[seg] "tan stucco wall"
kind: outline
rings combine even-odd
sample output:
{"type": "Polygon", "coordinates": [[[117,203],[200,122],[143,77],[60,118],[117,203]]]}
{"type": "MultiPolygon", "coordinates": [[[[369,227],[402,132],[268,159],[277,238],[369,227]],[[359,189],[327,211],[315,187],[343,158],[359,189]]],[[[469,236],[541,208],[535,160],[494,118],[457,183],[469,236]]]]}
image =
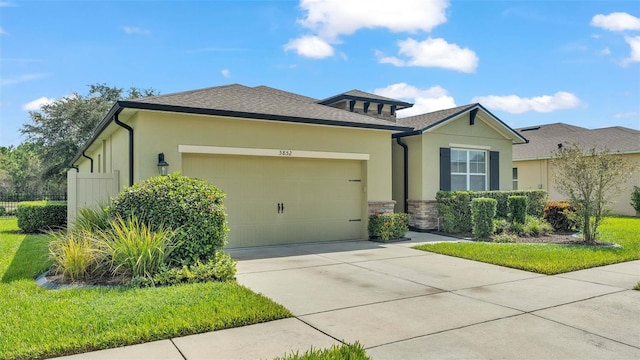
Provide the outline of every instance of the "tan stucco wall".
{"type": "Polygon", "coordinates": [[[392,181],[390,132],[383,131],[287,123],[270,121],[262,121],[145,111],[137,112],[138,122],[134,128],[136,141],[135,182],[157,175],[157,153],[164,152],[166,161],[170,164],[169,172],[182,170],[182,158],[177,145],[190,145],[255,148],[357,153],[365,153],[370,155],[370,160],[366,162],[366,197],[368,201],[384,201],[391,200],[392,181]]]}
{"type": "MultiPolygon", "coordinates": [[[[541,188],[548,191],[550,200],[565,200],[566,196],[558,193],[554,186],[554,174],[549,160],[545,159],[536,160],[514,161],[512,166],[518,168],[518,182],[519,189],[538,189],[540,184],[541,188]]],[[[634,185],[640,187],[640,154],[626,154],[621,155],[638,166],[636,171],[624,185],[625,189],[620,195],[614,198],[611,205],[614,214],[631,216],[635,215],[635,211],[630,204],[631,193],[634,185]]]]}
{"type": "MultiPolygon", "coordinates": [[[[479,113],[474,125],[469,125],[469,118],[468,114],[446,124],[430,132],[423,134],[422,158],[422,197],[417,200],[434,200],[436,194],[440,187],[439,180],[439,148],[444,147],[454,148],[473,149],[476,145],[488,151],[498,151],[500,155],[500,190],[508,190],[512,189],[512,140],[505,137],[486,124],[479,113]]],[[[487,167],[489,166],[487,157],[487,167]]]]}
{"type": "MultiPolygon", "coordinates": [[[[408,199],[421,199],[423,188],[421,184],[423,180],[422,163],[423,154],[421,149],[423,137],[420,135],[401,138],[401,141],[408,146],[408,176],[409,180],[408,199]]],[[[396,202],[395,209],[396,212],[404,212],[404,196],[404,151],[394,138],[392,147],[393,153],[393,198],[396,202]]]]}

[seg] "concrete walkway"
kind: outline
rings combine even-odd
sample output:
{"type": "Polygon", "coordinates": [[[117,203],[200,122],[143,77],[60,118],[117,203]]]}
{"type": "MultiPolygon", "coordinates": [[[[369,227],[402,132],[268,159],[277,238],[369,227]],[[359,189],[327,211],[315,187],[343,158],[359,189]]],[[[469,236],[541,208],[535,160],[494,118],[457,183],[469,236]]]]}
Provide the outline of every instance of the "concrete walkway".
{"type": "Polygon", "coordinates": [[[411,233],[412,241],[388,244],[365,241],[308,244],[229,250],[238,261],[238,282],[279,302],[292,311],[296,317],[272,322],[66,357],[73,359],[269,359],[296,351],[303,352],[311,347],[322,348],[343,342],[360,342],[373,359],[621,359],[640,359],[640,291],[629,290],[640,280],[640,260],[552,276],[548,276],[410,249],[415,243],[452,240],[438,235],[411,233]]]}

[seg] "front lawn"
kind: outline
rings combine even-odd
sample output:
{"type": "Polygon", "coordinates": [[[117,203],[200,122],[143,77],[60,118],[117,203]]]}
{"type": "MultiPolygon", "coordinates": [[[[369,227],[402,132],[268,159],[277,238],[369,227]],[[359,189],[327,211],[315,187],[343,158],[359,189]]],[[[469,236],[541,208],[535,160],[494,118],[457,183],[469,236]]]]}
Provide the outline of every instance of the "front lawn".
{"type": "Polygon", "coordinates": [[[28,235],[17,233],[16,219],[0,219],[0,309],[1,313],[0,330],[0,359],[30,359],[65,355],[145,342],[269,321],[293,316],[288,310],[264,297],[234,282],[190,284],[169,287],[136,289],[103,287],[76,289],[48,290],[34,284],[35,277],[50,267],[47,257],[48,235],[28,235]]]}
{"type": "Polygon", "coordinates": [[[622,217],[611,217],[606,219],[600,228],[600,239],[604,241],[618,244],[622,248],[604,247],[599,246],[591,247],[581,245],[521,244],[472,243],[448,243],[426,244],[415,247],[416,249],[448,255],[534,272],[551,275],[622,262],[640,259],[640,218],[622,217]]]}

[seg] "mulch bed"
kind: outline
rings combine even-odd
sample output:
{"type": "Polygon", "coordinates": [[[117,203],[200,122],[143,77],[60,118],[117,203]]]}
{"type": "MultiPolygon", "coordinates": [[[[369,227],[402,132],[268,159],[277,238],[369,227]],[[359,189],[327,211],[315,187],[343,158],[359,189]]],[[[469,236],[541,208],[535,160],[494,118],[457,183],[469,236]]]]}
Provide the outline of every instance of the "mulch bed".
{"type": "Polygon", "coordinates": [[[536,243],[559,244],[574,245],[597,246],[611,246],[616,245],[608,242],[597,241],[593,244],[587,243],[582,239],[573,235],[572,233],[555,233],[537,237],[518,237],[517,243],[536,243]]]}

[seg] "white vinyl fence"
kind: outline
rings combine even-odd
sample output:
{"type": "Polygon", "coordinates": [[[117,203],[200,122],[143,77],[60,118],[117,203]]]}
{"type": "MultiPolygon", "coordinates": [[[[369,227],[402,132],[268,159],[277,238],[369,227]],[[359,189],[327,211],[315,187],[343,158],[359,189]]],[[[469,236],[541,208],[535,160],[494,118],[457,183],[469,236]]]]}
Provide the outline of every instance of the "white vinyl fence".
{"type": "Polygon", "coordinates": [[[68,181],[67,185],[68,189],[67,207],[68,211],[67,218],[67,223],[72,224],[80,208],[92,208],[101,205],[108,205],[110,198],[118,194],[119,188],[119,174],[117,170],[110,173],[79,173],[74,169],[68,170],[68,181]]]}

